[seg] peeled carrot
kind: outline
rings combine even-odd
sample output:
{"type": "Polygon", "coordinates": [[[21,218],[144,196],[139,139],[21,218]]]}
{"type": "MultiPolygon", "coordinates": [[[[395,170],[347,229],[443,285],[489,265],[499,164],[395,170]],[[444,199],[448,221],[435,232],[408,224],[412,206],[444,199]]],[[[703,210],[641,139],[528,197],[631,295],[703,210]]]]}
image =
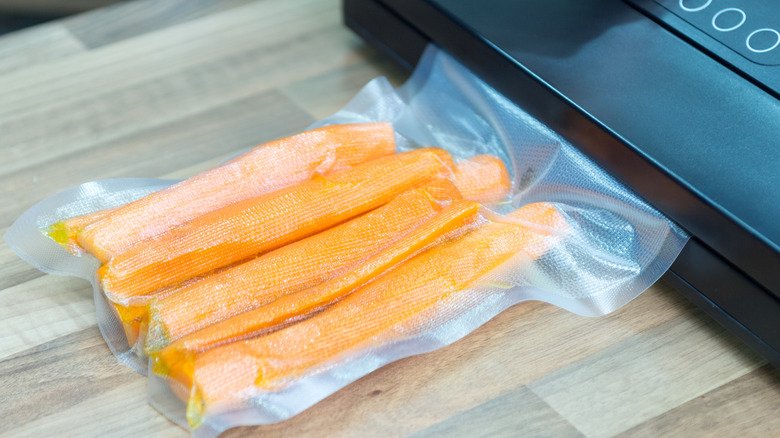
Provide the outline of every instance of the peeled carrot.
{"type": "MultiPolygon", "coordinates": [[[[410,201],[403,197],[397,202],[392,200],[381,212],[382,216],[370,214],[354,220],[354,224],[342,225],[343,229],[337,229],[307,238],[235,268],[235,272],[216,275],[166,300],[158,300],[149,307],[149,321],[146,341],[146,353],[153,354],[173,340],[221,320],[257,307],[269,300],[294,291],[295,282],[289,282],[287,277],[293,277],[301,281],[314,274],[309,271],[305,275],[299,270],[304,269],[302,262],[315,251],[305,248],[330,248],[324,253],[319,249],[320,257],[314,260],[322,261],[325,253],[335,259],[342,258],[337,265],[325,267],[313,264],[307,268],[320,271],[319,281],[332,275],[335,270],[355,261],[355,257],[347,257],[338,253],[347,245],[356,256],[361,253],[365,256],[386,244],[392,236],[379,234],[375,231],[390,230],[395,222],[400,226],[391,232],[397,236],[407,232],[414,217],[397,218],[386,214],[410,215],[402,209],[406,209],[410,201]],[[288,267],[292,263],[298,265],[298,272],[291,274],[288,267]]],[[[468,183],[469,192],[473,197],[482,198],[484,193],[495,193],[495,185],[506,178],[507,172],[499,160],[500,167],[493,162],[472,162],[466,171],[457,172],[454,182],[442,179],[425,184],[425,191],[435,198],[441,200],[461,198],[460,192],[454,187],[468,183]]],[[[446,229],[446,220],[440,218],[404,239],[405,243],[399,247],[394,244],[393,252],[418,250],[413,239],[419,238],[420,233],[441,231],[446,229]]],[[[452,211],[471,212],[476,215],[476,203],[459,203],[439,215],[454,221],[459,216],[452,211]]]]}
{"type": "Polygon", "coordinates": [[[457,187],[462,194],[464,199],[482,203],[495,203],[505,200],[511,191],[511,179],[505,166],[499,158],[491,155],[479,155],[457,163],[454,170],[454,181],[457,187]]]}
{"type": "MultiPolygon", "coordinates": [[[[524,252],[530,257],[538,257],[549,248],[549,232],[532,231],[518,223],[502,222],[490,222],[453,241],[430,249],[403,263],[399,267],[356,291],[328,309],[306,320],[264,336],[222,346],[208,351],[195,360],[192,386],[186,415],[192,427],[199,426],[206,408],[218,402],[241,399],[261,391],[281,388],[288,380],[302,375],[344,356],[357,348],[366,348],[382,342],[401,338],[418,327],[420,317],[443,300],[471,286],[487,273],[520,252],[524,252]]],[[[513,216],[524,221],[545,225],[560,230],[565,227],[565,220],[550,203],[528,206],[531,212],[518,211],[513,216]]]]}
{"type": "Polygon", "coordinates": [[[113,301],[121,304],[131,297],[150,293],[157,289],[178,283],[271,250],[324,230],[332,226],[385,204],[399,193],[451,172],[448,162],[451,158],[447,152],[433,147],[376,159],[326,177],[316,177],[292,187],[241,201],[199,217],[168,232],[144,242],[117,256],[99,269],[97,274],[107,296],[113,301]]]}
{"type": "Polygon", "coordinates": [[[115,210],[117,208],[108,208],[86,214],[59,221],[50,226],[45,232],[50,237],[74,255],[81,255],[83,252],[77,241],[77,236],[85,227],[94,223],[102,219],[115,210]]]}
{"type": "Polygon", "coordinates": [[[101,220],[80,231],[76,229],[78,244],[103,263],[141,242],[204,214],[241,200],[277,190],[307,180],[313,176],[339,171],[359,163],[392,153],[395,147],[393,127],[388,123],[367,123],[361,124],[330,125],[264,144],[226,163],[124,206],[101,220]]]}
{"type": "MultiPolygon", "coordinates": [[[[457,163],[455,168],[453,181],[442,179],[432,182],[426,183],[425,190],[433,197],[440,200],[453,199],[460,196],[459,191],[454,187],[463,187],[469,194],[470,200],[481,202],[488,202],[497,196],[504,197],[508,194],[503,191],[509,187],[509,180],[508,173],[500,160],[477,157],[457,163]]],[[[152,295],[133,298],[134,303],[126,305],[115,304],[116,308],[124,327],[129,343],[133,345],[140,331],[142,320],[146,312],[146,305],[152,296],[160,300],[174,292],[195,282],[189,279],[185,284],[174,287],[168,287],[155,291],[152,295]]],[[[165,345],[168,341],[162,341],[152,337],[151,344],[165,345]]],[[[167,333],[158,327],[152,322],[153,333],[167,333]]],[[[162,339],[168,339],[167,334],[162,339]]],[[[150,351],[156,351],[153,347],[150,351]]],[[[191,329],[197,328],[193,325],[191,329]]]]}
{"type": "Polygon", "coordinates": [[[457,199],[461,195],[450,181],[442,180],[402,194],[384,206],[352,220],[265,254],[255,259],[203,279],[163,299],[155,299],[148,305],[148,327],[145,342],[146,354],[153,354],[182,336],[239,313],[256,308],[286,294],[313,286],[335,275],[341,270],[369,256],[388,245],[408,231],[434,216],[443,207],[437,200],[457,199]],[[430,189],[438,195],[432,197],[430,189]]]}
{"type": "Polygon", "coordinates": [[[450,205],[391,245],[365,261],[359,263],[347,273],[310,288],[281,297],[259,308],[236,315],[183,337],[153,356],[156,370],[180,381],[188,387],[190,383],[192,368],[192,359],[196,355],[221,344],[248,337],[260,331],[277,326],[295,317],[301,316],[341,298],[374,278],[445,236],[453,238],[454,234],[466,232],[479,218],[480,205],[469,201],[455,200],[450,205]]]}

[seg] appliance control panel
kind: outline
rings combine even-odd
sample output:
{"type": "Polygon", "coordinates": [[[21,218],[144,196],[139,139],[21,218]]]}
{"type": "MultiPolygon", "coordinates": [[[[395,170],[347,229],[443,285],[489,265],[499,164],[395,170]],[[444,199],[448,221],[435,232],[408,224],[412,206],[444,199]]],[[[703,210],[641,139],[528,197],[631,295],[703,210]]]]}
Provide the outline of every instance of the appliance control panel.
{"type": "Polygon", "coordinates": [[[755,63],[763,65],[780,65],[780,2],[776,0],[654,0],[663,7],[737,53],[755,63]]]}
{"type": "Polygon", "coordinates": [[[780,98],[780,0],[625,0],[635,6],[683,37],[698,44],[719,58],[723,62],[775,96],[780,98]]]}

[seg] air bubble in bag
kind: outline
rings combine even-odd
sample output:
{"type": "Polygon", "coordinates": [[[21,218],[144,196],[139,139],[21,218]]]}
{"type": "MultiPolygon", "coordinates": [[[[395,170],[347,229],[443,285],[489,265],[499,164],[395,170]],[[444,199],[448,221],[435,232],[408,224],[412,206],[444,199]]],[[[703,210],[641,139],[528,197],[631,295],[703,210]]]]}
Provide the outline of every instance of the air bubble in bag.
{"type": "MultiPolygon", "coordinates": [[[[424,146],[438,146],[463,159],[484,153],[501,157],[514,177],[511,202],[481,213],[488,219],[505,220],[499,215],[536,202],[551,203],[566,223],[566,232],[554,235],[554,241],[541,257],[529,258],[525,253],[509,259],[470,287],[448,297],[406,322],[403,329],[389,330],[369,342],[347,350],[273,390],[251,389],[207,408],[193,436],[212,437],[231,427],[278,422],[297,414],[341,388],[387,363],[412,355],[433,351],[460,339],[512,305],[533,299],[547,302],[577,314],[594,317],[611,313],[637,297],[668,269],[687,240],[686,233],[588,159],[575,148],[513,104],[448,55],[430,46],[409,81],[397,91],[382,77],[366,85],[344,109],[312,127],[333,124],[390,120],[396,129],[398,150],[408,150],[424,146]]],[[[92,282],[100,329],[115,357],[141,373],[148,371],[145,359],[137,356],[125,340],[122,329],[95,280],[96,260],[72,255],[39,231],[59,219],[123,204],[170,185],[172,181],[140,179],[119,179],[86,183],[43,200],[22,215],[7,232],[4,239],[20,257],[47,273],[82,277],[92,282]]],[[[172,393],[165,378],[149,373],[149,402],[176,423],[187,429],[186,404],[172,393]]]]}

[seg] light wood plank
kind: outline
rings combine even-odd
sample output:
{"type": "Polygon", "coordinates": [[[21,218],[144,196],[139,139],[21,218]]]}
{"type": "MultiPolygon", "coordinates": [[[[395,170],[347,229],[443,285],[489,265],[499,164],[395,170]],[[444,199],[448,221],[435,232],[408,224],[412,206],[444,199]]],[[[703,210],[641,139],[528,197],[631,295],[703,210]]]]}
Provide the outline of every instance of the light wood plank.
{"type": "Polygon", "coordinates": [[[16,286],[0,290],[0,300],[3,304],[0,308],[0,359],[72,333],[79,331],[96,324],[95,310],[91,285],[84,280],[69,277],[43,276],[16,286]]]}
{"type": "MultiPolygon", "coordinates": [[[[195,26],[193,22],[170,28],[171,47],[149,52],[151,48],[145,36],[126,42],[134,47],[111,47],[123,55],[117,59],[91,52],[68,64],[64,71],[48,69],[38,74],[29,71],[25,77],[5,77],[8,85],[0,90],[0,98],[9,103],[0,108],[0,128],[5,134],[2,146],[7,159],[0,163],[0,175],[60,157],[78,153],[93,145],[166,123],[268,90],[282,84],[353,62],[354,57],[345,40],[354,38],[338,25],[338,17],[313,7],[301,26],[290,26],[282,13],[272,25],[245,18],[252,4],[217,15],[224,19],[195,26]],[[211,25],[227,30],[216,33],[223,38],[210,36],[211,25]],[[293,41],[279,48],[280,37],[293,41]],[[188,31],[192,24],[198,31],[188,31]]],[[[150,44],[157,46],[170,38],[157,38],[150,44]]],[[[288,20],[295,16],[288,11],[288,20]]]]}
{"type": "Polygon", "coordinates": [[[48,23],[8,34],[0,37],[0,75],[6,74],[38,65],[43,65],[53,61],[61,60],[77,54],[83,53],[87,48],[60,23],[48,23]]]}
{"type": "Polygon", "coordinates": [[[693,399],[659,416],[649,420],[620,435],[624,437],[695,436],[722,437],[730,436],[737,437],[769,437],[780,436],[780,417],[778,413],[780,397],[780,370],[768,366],[764,366],[716,389],[693,399]]]}
{"type": "MultiPolygon", "coordinates": [[[[0,421],[0,434],[29,423],[38,421],[51,414],[78,406],[82,402],[103,393],[116,386],[135,382],[137,385],[145,379],[116,360],[110,353],[97,328],[93,326],[86,329],[75,332],[0,361],[0,386],[3,390],[0,394],[0,418],[13,421],[0,421]]],[[[72,422],[78,423],[83,415],[73,415],[72,422]]]]}
{"type": "Polygon", "coordinates": [[[743,375],[765,364],[764,360],[708,317],[697,310],[651,329],[529,384],[532,390],[579,430],[589,437],[609,437],[631,428],[743,375]]]}
{"type": "MultiPolygon", "coordinates": [[[[232,9],[130,39],[103,49],[87,51],[76,59],[43,68],[33,68],[4,77],[4,86],[0,88],[0,95],[10,108],[6,106],[0,108],[0,115],[16,114],[40,110],[42,105],[51,105],[69,99],[77,99],[84,94],[102,95],[109,91],[178,73],[198,65],[212,64],[229,59],[237,64],[236,57],[247,58],[257,57],[258,53],[270,55],[275,51],[284,51],[307,35],[339,27],[339,15],[332,7],[336,0],[300,0],[293,2],[278,0],[267,0],[232,9]]],[[[255,70],[255,76],[265,75],[266,70],[255,70]]],[[[228,75],[222,78],[223,83],[235,78],[228,75]]],[[[320,37],[319,40],[330,41],[330,37],[320,37]]],[[[227,74],[230,64],[222,67],[227,74]]]]}
{"type": "Polygon", "coordinates": [[[365,47],[360,49],[366,56],[366,61],[310,78],[285,85],[279,89],[292,100],[311,113],[318,119],[324,118],[334,113],[340,109],[352,99],[362,86],[377,77],[384,76],[395,86],[400,86],[408,77],[409,73],[394,64],[389,60],[382,58],[371,48],[365,47]]]}
{"type": "Polygon", "coordinates": [[[141,35],[222,11],[247,4],[259,0],[168,0],[164,1],[154,0],[136,0],[107,7],[88,12],[63,20],[64,25],[89,48],[95,48],[141,35]]]}
{"type": "Polygon", "coordinates": [[[37,164],[6,175],[0,175],[0,197],[7,202],[0,204],[0,224],[9,224],[34,203],[66,188],[97,179],[124,177],[156,177],[229,154],[233,154],[261,143],[299,131],[314,121],[312,117],[276,91],[269,91],[219,106],[172,121],[129,133],[121,137],[94,144],[77,154],[42,160],[37,164]]]}
{"type": "Polygon", "coordinates": [[[167,420],[146,402],[147,379],[118,362],[110,353],[97,328],[93,326],[38,346],[0,361],[0,387],[4,388],[0,396],[0,418],[14,420],[0,422],[0,435],[5,436],[39,436],[45,432],[68,430],[67,436],[160,436],[183,437],[189,433],[167,420]]]}
{"type": "Polygon", "coordinates": [[[97,396],[84,401],[74,406],[14,429],[8,435],[12,437],[26,437],[43,436],[54,431],[67,431],[68,436],[103,438],[101,437],[134,438],[142,437],[183,438],[190,436],[188,432],[171,423],[146,403],[146,383],[143,377],[139,376],[132,384],[107,388],[97,396]]]}
{"type": "Polygon", "coordinates": [[[461,436],[492,438],[498,438],[503,437],[510,438],[522,436],[535,437],[581,437],[582,435],[570,424],[533,393],[524,386],[511,392],[491,400],[467,411],[458,414],[444,421],[412,435],[413,438],[461,436]]]}

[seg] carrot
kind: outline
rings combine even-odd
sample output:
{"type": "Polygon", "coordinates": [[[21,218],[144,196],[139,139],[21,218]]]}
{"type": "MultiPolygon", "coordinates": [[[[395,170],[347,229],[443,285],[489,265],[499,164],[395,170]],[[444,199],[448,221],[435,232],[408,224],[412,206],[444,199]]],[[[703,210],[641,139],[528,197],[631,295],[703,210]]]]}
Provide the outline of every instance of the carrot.
{"type": "Polygon", "coordinates": [[[332,226],[385,204],[400,193],[451,171],[446,162],[451,159],[448,153],[440,149],[427,148],[376,159],[326,177],[317,177],[294,186],[268,194],[243,200],[199,217],[168,232],[144,242],[117,256],[99,269],[97,275],[107,296],[113,301],[121,304],[133,296],[148,294],[157,289],[178,283],[271,250],[324,230],[332,226]]]}
{"type": "Polygon", "coordinates": [[[434,216],[443,206],[436,200],[457,199],[461,195],[451,182],[444,180],[402,194],[383,206],[357,218],[265,254],[252,260],[203,279],[163,299],[153,299],[148,306],[148,328],[145,343],[146,354],[154,354],[174,340],[218,321],[265,304],[283,295],[313,286],[335,275],[341,270],[367,257],[391,243],[409,230],[434,216]],[[431,188],[438,194],[431,197],[431,188]]]}
{"type": "Polygon", "coordinates": [[[184,336],[155,355],[151,355],[158,373],[164,373],[181,381],[186,386],[190,385],[192,357],[216,346],[250,336],[263,330],[277,326],[295,317],[301,316],[341,298],[360,286],[445,236],[452,238],[454,234],[464,232],[478,220],[479,204],[469,201],[455,200],[450,205],[385,249],[354,267],[347,273],[310,288],[281,297],[259,308],[242,313],[184,336]]]}
{"type": "Polygon", "coordinates": [[[107,208],[90,213],[58,221],[45,230],[45,233],[71,253],[75,255],[81,255],[83,252],[77,241],[77,236],[83,228],[96,222],[102,219],[115,210],[117,208],[107,208]]]}
{"type": "MultiPolygon", "coordinates": [[[[357,223],[348,226],[361,229],[344,232],[340,230],[313,236],[254,260],[236,268],[236,272],[218,275],[166,300],[158,300],[149,307],[148,335],[146,339],[146,353],[152,355],[170,342],[213,323],[259,306],[264,302],[294,291],[286,276],[304,280],[314,273],[291,275],[287,267],[292,262],[303,270],[302,261],[309,257],[307,247],[331,247],[330,256],[336,258],[346,245],[361,248],[365,256],[386,244],[391,235],[370,237],[371,230],[382,230],[397,222],[404,225],[392,232],[398,237],[408,231],[412,216],[400,222],[398,218],[385,216],[372,225],[373,215],[353,220],[357,223]],[[286,287],[276,287],[277,283],[286,287]],[[231,296],[241,294],[239,298],[231,296]]],[[[425,191],[435,198],[441,200],[460,198],[460,193],[455,187],[461,182],[458,178],[468,178],[472,195],[479,197],[482,193],[495,192],[494,185],[508,174],[502,164],[498,167],[492,162],[481,164],[474,162],[469,166],[468,173],[479,174],[480,178],[476,179],[464,172],[456,172],[455,186],[445,178],[425,184],[425,191]],[[488,167],[487,171],[481,170],[481,166],[488,167]]],[[[318,281],[331,277],[335,269],[356,261],[353,257],[341,259],[339,265],[325,268],[312,265],[310,269],[320,270],[322,276],[318,281]]],[[[403,214],[409,200],[402,199],[398,202],[394,201],[384,207],[393,214],[403,214]]],[[[407,242],[393,251],[415,250],[414,235],[403,239],[407,242]]],[[[446,229],[444,219],[436,219],[424,232],[436,233],[436,226],[446,229]]],[[[466,203],[451,207],[458,211],[476,211],[476,203],[466,203]]],[[[458,215],[448,211],[438,213],[445,218],[458,215]]]]}
{"type": "Polygon", "coordinates": [[[359,124],[330,125],[264,144],[226,163],[124,206],[101,220],[76,233],[79,245],[103,263],[139,243],[204,214],[241,200],[277,190],[307,180],[313,176],[339,171],[359,163],[392,153],[395,147],[393,128],[388,122],[359,124]]]}
{"type": "MultiPolygon", "coordinates": [[[[131,304],[124,305],[113,303],[123,324],[130,345],[134,344],[138,337],[142,321],[146,314],[146,306],[152,298],[162,299],[199,281],[204,280],[204,276],[188,280],[177,286],[169,286],[155,291],[148,295],[134,297],[131,304]]],[[[455,186],[449,180],[441,178],[425,184],[424,190],[436,199],[445,200],[460,198],[460,194],[455,186]]],[[[167,344],[171,338],[165,327],[165,317],[151,321],[152,333],[161,334],[161,338],[154,336],[149,338],[149,343],[158,347],[149,347],[149,351],[153,352],[167,344]],[[158,327],[158,323],[163,325],[158,327]]],[[[498,168],[494,174],[481,172],[485,191],[493,190],[493,183],[501,174],[498,168]]],[[[192,293],[196,293],[204,297],[208,295],[201,290],[220,283],[220,276],[207,283],[192,289],[192,293]]],[[[480,198],[480,188],[475,184],[471,184],[472,197],[480,198]]],[[[377,247],[381,242],[371,241],[360,244],[367,249],[377,247]]],[[[189,327],[188,331],[197,329],[198,325],[187,325],[191,323],[180,323],[189,327]]],[[[213,320],[204,317],[200,322],[205,325],[213,320]]],[[[464,177],[464,172],[458,172],[458,178],[464,177]]],[[[302,255],[291,260],[302,259],[306,256],[302,255]]],[[[247,271],[245,275],[258,275],[247,271]]],[[[227,289],[226,285],[220,285],[220,289],[227,289]]],[[[472,170],[479,172],[477,167],[472,166],[472,170]]],[[[455,184],[460,182],[456,177],[455,184]]],[[[266,268],[259,271],[265,272],[266,268]]],[[[242,269],[250,269],[248,266],[242,269]]]]}
{"type": "MultiPolygon", "coordinates": [[[[239,400],[262,391],[280,389],[291,379],[311,372],[338,359],[344,359],[349,352],[372,347],[388,341],[400,339],[413,332],[422,323],[420,317],[427,314],[441,301],[473,285],[480,278],[516,254],[524,251],[531,258],[541,256],[549,247],[549,233],[535,232],[517,223],[491,221],[454,241],[432,248],[416,256],[369,284],[360,288],[328,309],[308,319],[267,335],[218,347],[199,356],[194,363],[193,381],[186,415],[193,429],[199,425],[207,408],[218,402],[239,400]]],[[[513,216],[518,219],[562,229],[565,225],[564,219],[551,204],[530,205],[530,212],[516,212],[513,216]]]]}
{"type": "Polygon", "coordinates": [[[457,163],[454,170],[454,181],[457,187],[462,194],[464,199],[482,203],[495,203],[506,200],[511,191],[511,179],[505,166],[499,158],[491,155],[479,155],[457,163]]]}

